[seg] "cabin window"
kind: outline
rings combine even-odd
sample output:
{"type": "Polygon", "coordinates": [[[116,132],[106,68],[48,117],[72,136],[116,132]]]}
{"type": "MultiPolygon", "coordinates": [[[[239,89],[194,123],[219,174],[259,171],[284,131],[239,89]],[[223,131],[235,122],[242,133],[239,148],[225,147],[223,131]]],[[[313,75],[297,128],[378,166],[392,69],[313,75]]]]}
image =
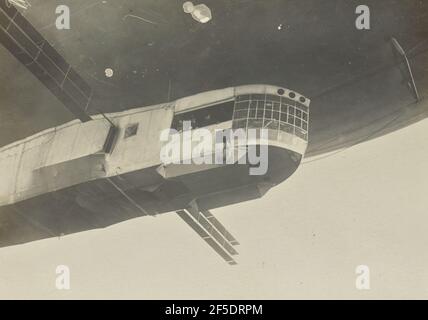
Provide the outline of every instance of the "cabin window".
{"type": "Polygon", "coordinates": [[[138,131],[138,127],[139,127],[138,123],[134,124],[131,124],[126,127],[124,137],[125,139],[136,135],[138,131]]]}
{"type": "Polygon", "coordinates": [[[233,129],[242,128],[268,128],[272,130],[278,130],[293,134],[307,140],[309,113],[309,108],[298,102],[293,101],[288,98],[271,95],[251,94],[253,95],[244,95],[236,97],[236,103],[234,111],[233,124],[233,129]]]}
{"type": "Polygon", "coordinates": [[[223,103],[183,113],[175,115],[172,123],[171,128],[179,131],[183,131],[183,125],[184,121],[190,121],[192,130],[193,129],[204,127],[232,120],[234,107],[234,101],[229,101],[223,103]]]}

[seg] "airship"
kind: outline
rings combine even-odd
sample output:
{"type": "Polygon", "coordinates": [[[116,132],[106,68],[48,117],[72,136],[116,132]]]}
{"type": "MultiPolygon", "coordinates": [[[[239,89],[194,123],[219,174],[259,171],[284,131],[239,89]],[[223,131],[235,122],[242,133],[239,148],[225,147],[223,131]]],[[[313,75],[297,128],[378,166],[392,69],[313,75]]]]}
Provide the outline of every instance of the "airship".
{"type": "MultiPolygon", "coordinates": [[[[0,148],[0,247],[4,247],[106,227],[131,219],[168,213],[174,213],[188,225],[228,264],[235,265],[238,241],[212,213],[213,209],[263,197],[270,189],[286,181],[298,168],[304,158],[322,156],[341,147],[370,139],[405,126],[421,118],[428,105],[419,96],[407,106],[411,112],[401,112],[378,118],[372,116],[362,119],[364,131],[352,130],[346,138],[317,134],[320,126],[325,129],[345,115],[340,112],[321,121],[312,130],[311,99],[297,90],[273,84],[248,84],[207,91],[158,104],[116,112],[89,114],[88,109],[91,103],[93,90],[77,72],[16,8],[0,1],[0,43],[19,61],[53,94],[74,117],[72,121],[45,130],[0,148]],[[251,173],[252,164],[235,161],[231,163],[165,163],[160,157],[164,143],[159,137],[166,131],[172,132],[181,145],[186,138],[187,131],[182,127],[185,122],[191,122],[191,129],[202,129],[215,135],[220,132],[263,130],[267,137],[248,141],[243,147],[267,148],[266,171],[258,176],[251,173]],[[370,135],[365,134],[370,127],[370,135]]],[[[231,141],[223,141],[225,146],[231,141]]]]}

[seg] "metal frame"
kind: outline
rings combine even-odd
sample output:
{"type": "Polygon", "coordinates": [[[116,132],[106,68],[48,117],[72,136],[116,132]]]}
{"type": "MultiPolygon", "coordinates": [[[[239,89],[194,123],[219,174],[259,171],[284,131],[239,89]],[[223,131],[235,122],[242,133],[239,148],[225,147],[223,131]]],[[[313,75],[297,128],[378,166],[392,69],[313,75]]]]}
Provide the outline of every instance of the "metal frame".
{"type": "Polygon", "coordinates": [[[264,94],[264,100],[258,99],[253,99],[253,95],[248,95],[248,100],[240,100],[239,98],[247,95],[236,96],[232,121],[233,125],[238,121],[246,120],[245,128],[239,127],[246,130],[248,133],[249,123],[250,119],[262,120],[263,125],[259,128],[265,128],[266,124],[266,121],[272,122],[272,120],[278,122],[278,133],[276,139],[278,139],[280,131],[286,132],[302,138],[306,141],[308,140],[309,118],[309,108],[305,106],[304,107],[299,105],[295,101],[291,102],[292,100],[285,97],[264,94]],[[237,106],[243,103],[247,103],[246,107],[247,109],[247,115],[245,118],[241,116],[236,117],[238,111],[243,111],[246,109],[237,109],[237,106]],[[271,117],[266,118],[266,108],[268,103],[272,103],[272,110],[271,117]],[[274,116],[275,108],[274,110],[275,103],[279,103],[279,118],[275,120],[274,116]],[[259,106],[260,102],[263,102],[263,118],[258,117],[259,106]],[[256,102],[255,115],[253,118],[250,112],[252,110],[251,105],[252,102],[256,102]],[[281,129],[284,124],[292,129],[291,132],[281,129]],[[301,121],[301,126],[296,126],[296,118],[301,121]],[[297,118],[297,110],[301,112],[301,116],[297,118]],[[303,132],[303,137],[297,132],[299,131],[303,132]],[[292,124],[288,119],[293,119],[292,124]],[[275,97],[275,99],[269,99],[269,97],[275,97]],[[286,121],[282,121],[284,116],[286,121]],[[304,115],[306,115],[306,120],[304,119],[304,115]],[[306,127],[306,130],[303,125],[304,123],[306,127]]]}

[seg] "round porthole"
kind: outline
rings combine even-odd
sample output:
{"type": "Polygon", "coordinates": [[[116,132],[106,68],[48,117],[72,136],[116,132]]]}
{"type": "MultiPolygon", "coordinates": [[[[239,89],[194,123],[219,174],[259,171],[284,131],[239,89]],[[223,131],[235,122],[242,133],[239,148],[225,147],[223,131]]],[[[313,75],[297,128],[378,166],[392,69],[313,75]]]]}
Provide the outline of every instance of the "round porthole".
{"type": "Polygon", "coordinates": [[[278,89],[277,92],[278,95],[284,95],[285,91],[284,89],[278,89]]]}
{"type": "Polygon", "coordinates": [[[299,100],[301,103],[305,103],[306,102],[306,98],[302,96],[299,98],[299,100]]]}
{"type": "Polygon", "coordinates": [[[296,96],[297,95],[293,92],[290,92],[289,95],[290,98],[294,99],[296,96]]]}

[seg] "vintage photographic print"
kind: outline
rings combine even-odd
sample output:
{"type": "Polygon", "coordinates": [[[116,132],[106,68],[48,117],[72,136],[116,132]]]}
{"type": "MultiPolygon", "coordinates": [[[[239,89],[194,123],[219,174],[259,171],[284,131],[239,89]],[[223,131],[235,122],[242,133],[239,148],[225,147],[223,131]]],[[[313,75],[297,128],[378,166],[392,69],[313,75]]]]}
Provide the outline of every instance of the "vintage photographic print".
{"type": "Polygon", "coordinates": [[[262,304],[235,305],[232,300],[315,300],[428,299],[428,37],[428,0],[0,0],[0,300],[45,299],[231,300],[231,304],[203,308],[173,304],[161,311],[166,315],[262,315],[262,304]]]}

